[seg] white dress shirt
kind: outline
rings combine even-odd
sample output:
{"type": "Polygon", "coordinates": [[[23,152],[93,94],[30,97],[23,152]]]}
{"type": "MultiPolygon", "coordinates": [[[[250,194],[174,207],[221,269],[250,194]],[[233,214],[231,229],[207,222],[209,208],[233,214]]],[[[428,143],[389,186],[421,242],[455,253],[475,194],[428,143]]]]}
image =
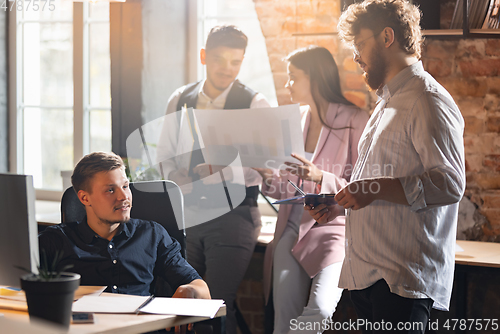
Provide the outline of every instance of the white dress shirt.
{"type": "MultiPolygon", "coordinates": [[[[358,148],[359,156],[350,181],[385,176],[398,178],[402,184],[409,206],[378,200],[360,210],[346,210],[346,254],[339,286],[351,290],[365,289],[381,279],[385,279],[393,293],[409,298],[431,298],[438,309],[448,309],[453,282],[458,205],[466,186],[463,137],[464,123],[463,118],[451,95],[429,74],[424,69],[420,61],[399,72],[390,82],[377,92],[379,101],[361,137],[358,148]]],[[[377,191],[375,186],[364,191],[377,191]]]]}
{"type": "MultiPolygon", "coordinates": [[[[177,169],[173,157],[175,156],[178,138],[179,125],[174,118],[166,118],[159,141],[157,145],[157,161],[162,162],[162,167],[165,178],[168,178],[168,174],[172,171],[177,169]],[[170,121],[167,125],[167,120],[170,121]]],[[[204,81],[199,90],[196,109],[223,109],[228,95],[234,82],[223,92],[213,100],[204,93],[204,81]]],[[[260,185],[262,182],[262,178],[258,172],[248,167],[243,167],[243,171],[245,179],[245,184],[247,187],[260,185]]],[[[182,86],[173,93],[169,99],[167,106],[166,115],[168,115],[176,112],[178,102],[182,94],[187,86],[182,86]]],[[[258,108],[271,107],[263,94],[257,93],[251,101],[250,108],[258,108]]]]}

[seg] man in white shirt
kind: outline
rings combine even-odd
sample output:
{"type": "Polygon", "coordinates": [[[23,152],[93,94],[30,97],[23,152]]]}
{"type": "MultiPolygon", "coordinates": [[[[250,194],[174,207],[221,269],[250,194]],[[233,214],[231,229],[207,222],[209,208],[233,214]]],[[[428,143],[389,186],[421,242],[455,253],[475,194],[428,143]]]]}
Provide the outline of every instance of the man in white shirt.
{"type": "MultiPolygon", "coordinates": [[[[267,107],[271,106],[263,95],[252,90],[236,80],[243,60],[247,42],[247,36],[236,27],[231,25],[213,27],[208,36],[205,48],[200,51],[201,64],[206,65],[206,80],[189,84],[180,88],[173,93],[168,102],[165,121],[157,148],[157,161],[161,162],[161,171],[164,177],[179,184],[189,202],[196,203],[196,210],[210,209],[220,204],[207,199],[199,193],[215,193],[220,184],[202,185],[198,182],[193,186],[193,181],[205,178],[218,170],[217,166],[210,166],[204,162],[196,132],[192,130],[194,137],[193,153],[190,157],[189,167],[179,166],[175,158],[179,143],[179,119],[175,117],[167,117],[184,107],[199,109],[237,109],[267,107]]],[[[205,279],[210,289],[213,298],[225,299],[227,307],[226,333],[236,333],[236,321],[234,304],[238,287],[245,273],[252,255],[261,227],[260,215],[257,205],[258,187],[262,181],[260,174],[251,168],[243,168],[246,196],[241,204],[226,214],[203,224],[187,229],[187,260],[205,279]]],[[[225,187],[232,188],[231,180],[225,179],[225,187]]],[[[190,119],[190,125],[195,123],[190,119]]]]}
{"type": "MultiPolygon", "coordinates": [[[[339,35],[354,51],[354,59],[362,69],[368,85],[380,98],[359,142],[359,156],[351,177],[351,183],[335,195],[337,202],[346,209],[346,253],[339,286],[350,290],[352,300],[359,318],[365,322],[363,333],[382,332],[424,333],[432,307],[448,310],[452,290],[458,205],[466,186],[463,138],[464,121],[459,109],[448,92],[424,70],[420,58],[422,41],[419,9],[405,0],[366,0],[361,3],[352,5],[341,15],[338,28],[339,35]]],[[[318,206],[309,212],[320,224],[330,220],[335,214],[335,207],[318,206]]]]}

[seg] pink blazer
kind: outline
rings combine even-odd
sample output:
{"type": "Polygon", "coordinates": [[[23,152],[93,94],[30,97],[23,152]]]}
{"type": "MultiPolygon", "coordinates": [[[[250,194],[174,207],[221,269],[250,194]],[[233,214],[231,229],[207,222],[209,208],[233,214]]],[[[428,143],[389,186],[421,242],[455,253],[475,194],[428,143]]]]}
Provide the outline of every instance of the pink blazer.
{"type": "MultiPolygon", "coordinates": [[[[326,122],[333,128],[348,128],[340,130],[331,130],[323,126],[311,161],[324,172],[320,193],[336,193],[347,184],[358,156],[358,142],[369,117],[367,113],[357,107],[330,103],[326,116],[326,122]]],[[[298,238],[297,242],[291,251],[293,255],[311,278],[329,265],[343,260],[345,253],[344,247],[345,231],[345,216],[340,216],[326,224],[318,225],[310,215],[304,214],[301,219],[298,238]]],[[[267,247],[264,262],[264,291],[267,303],[272,282],[272,265],[274,248],[281,237],[286,227],[292,206],[288,205],[281,205],[278,216],[274,239],[267,247]]],[[[288,179],[298,184],[298,178],[286,172],[280,176],[276,170],[272,181],[267,184],[263,183],[262,190],[265,195],[278,199],[284,199],[295,196],[295,189],[288,183],[288,179]]],[[[302,115],[302,128],[305,143],[310,119],[310,112],[306,111],[302,115]]],[[[315,183],[306,180],[303,191],[311,193],[317,192],[315,183]]]]}

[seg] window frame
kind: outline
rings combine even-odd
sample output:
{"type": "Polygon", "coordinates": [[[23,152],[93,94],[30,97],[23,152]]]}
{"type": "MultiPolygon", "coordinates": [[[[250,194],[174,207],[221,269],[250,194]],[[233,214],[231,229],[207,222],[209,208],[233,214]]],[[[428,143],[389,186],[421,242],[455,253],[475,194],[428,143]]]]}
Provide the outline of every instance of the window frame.
{"type": "MultiPolygon", "coordinates": [[[[68,109],[73,110],[73,166],[85,155],[90,153],[90,114],[92,110],[107,110],[111,111],[111,107],[90,106],[90,23],[110,22],[108,20],[98,20],[90,18],[90,7],[88,2],[73,2],[73,19],[52,21],[42,20],[21,20],[21,12],[9,11],[8,40],[8,62],[9,76],[8,80],[10,89],[8,94],[9,100],[8,106],[9,122],[9,173],[24,174],[24,109],[28,107],[36,107],[42,109],[68,109]],[[34,22],[67,23],[72,23],[73,31],[73,106],[33,106],[23,105],[23,34],[24,24],[34,22]]],[[[45,200],[59,201],[64,190],[51,190],[36,188],[36,199],[45,200]]]]}

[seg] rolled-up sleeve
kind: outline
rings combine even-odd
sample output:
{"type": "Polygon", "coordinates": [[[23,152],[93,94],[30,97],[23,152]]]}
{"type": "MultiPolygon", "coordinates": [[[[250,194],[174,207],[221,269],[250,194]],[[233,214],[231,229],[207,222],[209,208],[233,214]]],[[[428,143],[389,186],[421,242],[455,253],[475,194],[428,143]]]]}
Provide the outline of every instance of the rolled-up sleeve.
{"type": "Polygon", "coordinates": [[[409,115],[407,131],[411,133],[411,138],[413,145],[419,156],[424,169],[424,173],[399,178],[412,211],[424,210],[435,207],[447,205],[460,201],[465,190],[465,163],[463,138],[464,122],[460,112],[452,102],[426,91],[416,102],[412,111],[409,115]]]}

